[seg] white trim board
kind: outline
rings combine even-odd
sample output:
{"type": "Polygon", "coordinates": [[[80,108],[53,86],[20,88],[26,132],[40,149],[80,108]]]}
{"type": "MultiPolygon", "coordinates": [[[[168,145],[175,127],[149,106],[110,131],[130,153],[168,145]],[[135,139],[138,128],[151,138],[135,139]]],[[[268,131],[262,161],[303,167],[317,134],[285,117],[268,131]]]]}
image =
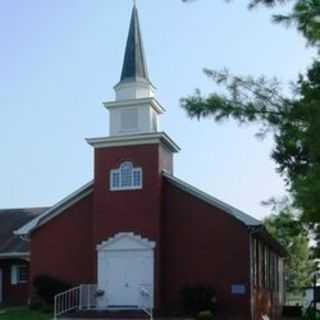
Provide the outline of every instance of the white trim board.
{"type": "Polygon", "coordinates": [[[0,259],[13,258],[29,257],[30,256],[30,252],[10,252],[8,253],[0,253],[0,259]]]}

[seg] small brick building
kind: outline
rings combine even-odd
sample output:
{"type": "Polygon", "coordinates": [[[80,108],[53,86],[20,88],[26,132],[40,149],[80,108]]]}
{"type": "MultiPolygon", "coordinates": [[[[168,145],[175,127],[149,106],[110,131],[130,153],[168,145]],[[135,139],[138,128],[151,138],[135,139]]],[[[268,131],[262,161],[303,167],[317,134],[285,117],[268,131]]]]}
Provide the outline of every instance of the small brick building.
{"type": "Polygon", "coordinates": [[[100,309],[139,309],[141,298],[141,286],[151,293],[152,304],[157,314],[172,314],[181,308],[181,291],[184,287],[202,285],[213,287],[216,291],[217,311],[237,319],[260,319],[264,314],[276,320],[281,311],[283,295],[283,264],[284,250],[268,233],[260,221],[178,179],[174,174],[174,154],[181,150],[166,133],[159,131],[159,117],[165,110],[154,96],[155,91],[148,74],[136,7],[134,6],[120,82],[115,86],[116,100],[104,104],[110,115],[110,136],[86,140],[94,149],[94,176],[93,180],[20,228],[14,233],[30,242],[30,279],[43,274],[58,278],[76,286],[83,284],[96,284],[100,294],[96,306],[100,309]]]}
{"type": "Polygon", "coordinates": [[[17,305],[28,303],[29,289],[30,249],[30,243],[21,239],[20,237],[14,235],[14,231],[26,224],[47,210],[48,208],[27,208],[23,209],[5,209],[0,210],[0,304],[6,304],[17,305]]]}

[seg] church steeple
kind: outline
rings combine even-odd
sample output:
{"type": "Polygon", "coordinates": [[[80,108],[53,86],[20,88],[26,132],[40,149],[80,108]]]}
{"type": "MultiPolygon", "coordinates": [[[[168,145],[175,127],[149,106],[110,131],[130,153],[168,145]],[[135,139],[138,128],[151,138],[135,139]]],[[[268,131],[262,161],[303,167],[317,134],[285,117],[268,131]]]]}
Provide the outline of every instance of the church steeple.
{"type": "Polygon", "coordinates": [[[132,11],[130,26],[126,46],[122,71],[120,81],[114,88],[116,95],[115,101],[103,103],[110,113],[109,122],[110,136],[116,136],[129,135],[134,136],[138,134],[150,134],[159,132],[159,115],[165,111],[159,102],[155,99],[154,91],[155,89],[149,79],[146,61],[143,46],[137,8],[135,4],[132,11]]]}
{"type": "Polygon", "coordinates": [[[125,51],[123,64],[120,81],[115,87],[116,95],[116,100],[125,100],[141,98],[154,97],[154,88],[149,78],[148,70],[144,50],[139,20],[138,11],[135,3],[132,10],[130,25],[125,51]]]}
{"type": "Polygon", "coordinates": [[[132,12],[130,25],[125,52],[123,65],[120,82],[127,81],[144,80],[149,82],[149,78],[147,66],[145,56],[142,38],[141,34],[138,14],[138,10],[135,3],[132,12]]]}

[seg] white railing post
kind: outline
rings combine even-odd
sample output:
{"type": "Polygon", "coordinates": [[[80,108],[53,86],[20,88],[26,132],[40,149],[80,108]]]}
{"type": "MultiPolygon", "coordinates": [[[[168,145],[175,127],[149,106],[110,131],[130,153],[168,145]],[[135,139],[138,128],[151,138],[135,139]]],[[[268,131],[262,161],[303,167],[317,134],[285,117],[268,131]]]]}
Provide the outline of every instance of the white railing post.
{"type": "Polygon", "coordinates": [[[91,287],[87,286],[87,310],[90,310],[90,288],[91,287]]]}
{"type": "Polygon", "coordinates": [[[83,288],[83,285],[80,285],[79,295],[78,299],[80,300],[78,301],[79,307],[80,312],[83,308],[82,303],[83,288]]]}
{"type": "Polygon", "coordinates": [[[147,298],[148,303],[147,303],[146,307],[143,302],[141,306],[140,308],[150,317],[150,320],[153,320],[153,302],[154,304],[153,297],[153,292],[150,290],[145,286],[141,286],[139,290],[142,297],[143,298],[147,298]]]}
{"type": "Polygon", "coordinates": [[[58,317],[68,312],[75,310],[79,310],[81,302],[80,303],[81,288],[80,286],[68,290],[59,294],[54,297],[54,319],[57,320],[58,317]]]}

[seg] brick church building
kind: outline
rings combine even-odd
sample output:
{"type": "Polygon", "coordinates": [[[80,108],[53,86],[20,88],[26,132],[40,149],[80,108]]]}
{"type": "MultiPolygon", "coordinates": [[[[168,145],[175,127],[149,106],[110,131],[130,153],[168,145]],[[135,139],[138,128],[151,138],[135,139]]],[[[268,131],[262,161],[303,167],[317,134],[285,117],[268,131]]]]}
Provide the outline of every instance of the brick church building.
{"type": "MultiPolygon", "coordinates": [[[[93,180],[51,207],[42,209],[0,210],[0,301],[7,303],[27,303],[30,299],[33,279],[39,275],[48,275],[67,282],[88,293],[89,302],[76,302],[80,307],[101,310],[152,310],[154,315],[173,315],[181,309],[181,290],[186,287],[202,285],[212,287],[216,292],[217,313],[236,319],[259,320],[266,314],[271,319],[278,319],[283,301],[283,265],[285,251],[269,234],[261,222],[241,211],[201,191],[174,176],[174,156],[181,148],[164,132],[159,131],[159,118],[166,111],[155,96],[155,89],[149,78],[136,5],[132,14],[120,81],[115,87],[115,101],[103,103],[109,114],[110,136],[87,139],[94,152],[94,169],[93,180]],[[10,238],[16,245],[1,247],[10,238]],[[5,218],[9,226],[5,231],[1,226],[5,218]],[[10,224],[11,216],[15,223],[10,224]]],[[[63,314],[63,307],[58,307],[57,314],[63,314]]]]}

